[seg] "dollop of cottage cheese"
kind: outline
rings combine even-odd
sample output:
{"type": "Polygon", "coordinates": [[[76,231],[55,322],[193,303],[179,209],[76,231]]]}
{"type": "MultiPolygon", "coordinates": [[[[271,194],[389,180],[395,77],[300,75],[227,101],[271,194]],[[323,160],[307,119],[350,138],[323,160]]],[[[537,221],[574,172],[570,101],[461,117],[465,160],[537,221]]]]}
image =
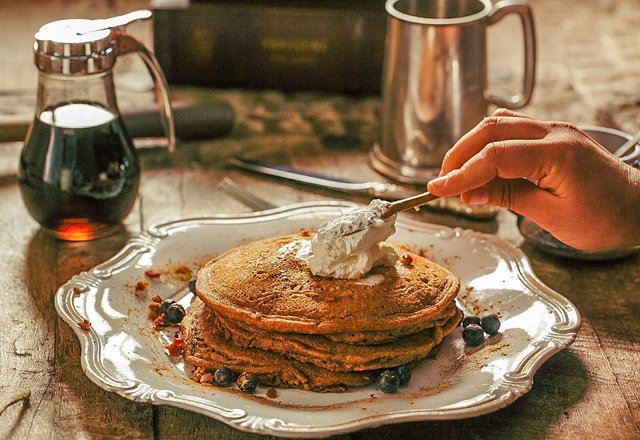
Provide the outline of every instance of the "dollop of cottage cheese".
{"type": "Polygon", "coordinates": [[[344,279],[357,279],[362,277],[374,267],[381,265],[388,265],[393,266],[397,260],[397,255],[392,247],[382,242],[395,233],[396,214],[384,220],[381,217],[391,203],[376,199],[367,206],[349,211],[322,224],[311,242],[311,254],[307,260],[311,271],[315,275],[344,279]]]}

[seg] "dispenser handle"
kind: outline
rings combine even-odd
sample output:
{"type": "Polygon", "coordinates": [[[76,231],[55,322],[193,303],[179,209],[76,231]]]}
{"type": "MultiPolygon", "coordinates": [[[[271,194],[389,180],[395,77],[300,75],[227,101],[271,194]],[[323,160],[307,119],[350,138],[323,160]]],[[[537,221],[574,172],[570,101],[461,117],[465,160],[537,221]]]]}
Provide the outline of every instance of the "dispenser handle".
{"type": "Polygon", "coordinates": [[[135,21],[148,19],[152,17],[152,12],[148,10],[137,10],[132,12],[122,15],[105,19],[97,19],[88,21],[87,25],[77,32],[78,35],[82,35],[88,33],[101,30],[111,29],[119,27],[123,27],[135,21]]]}
{"type": "Polygon", "coordinates": [[[162,110],[162,119],[163,129],[168,140],[168,148],[169,152],[173,152],[175,148],[175,127],[173,115],[166,78],[154,54],[142,43],[121,29],[113,29],[112,33],[118,40],[117,50],[119,55],[128,53],[135,52],[141,57],[154,80],[154,87],[156,94],[156,98],[162,110]]]}
{"type": "Polygon", "coordinates": [[[522,93],[509,98],[490,94],[488,100],[501,107],[512,109],[518,109],[528,104],[531,99],[533,93],[535,82],[536,58],[536,46],[535,29],[532,11],[530,6],[526,3],[520,1],[508,0],[502,0],[495,4],[489,16],[489,24],[491,25],[496,23],[506,16],[513,13],[519,16],[523,27],[525,54],[525,63],[522,93]]]}

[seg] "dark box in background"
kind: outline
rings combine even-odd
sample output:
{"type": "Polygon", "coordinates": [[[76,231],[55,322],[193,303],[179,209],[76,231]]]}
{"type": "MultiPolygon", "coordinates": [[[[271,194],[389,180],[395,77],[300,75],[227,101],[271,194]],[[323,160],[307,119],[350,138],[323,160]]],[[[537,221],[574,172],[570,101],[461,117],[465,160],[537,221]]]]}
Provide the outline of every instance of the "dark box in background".
{"type": "Polygon", "coordinates": [[[383,0],[324,1],[320,0],[246,1],[238,2],[218,1],[191,3],[187,9],[154,9],[154,42],[156,55],[170,83],[218,87],[271,88],[286,90],[317,90],[350,93],[379,93],[380,87],[386,18],[383,0]]]}

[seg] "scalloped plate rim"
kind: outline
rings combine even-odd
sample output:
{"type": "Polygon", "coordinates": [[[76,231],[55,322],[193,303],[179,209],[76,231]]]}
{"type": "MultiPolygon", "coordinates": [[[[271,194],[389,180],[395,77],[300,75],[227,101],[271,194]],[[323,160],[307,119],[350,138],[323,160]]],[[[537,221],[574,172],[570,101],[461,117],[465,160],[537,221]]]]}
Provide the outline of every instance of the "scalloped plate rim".
{"type": "Polygon", "coordinates": [[[493,235],[472,230],[425,223],[413,219],[399,217],[397,225],[408,229],[436,233],[449,232],[459,237],[463,235],[487,242],[501,249],[515,265],[520,280],[535,293],[565,312],[568,318],[567,327],[557,333],[562,339],[547,341],[550,345],[532,351],[526,374],[510,381],[512,389],[505,390],[503,394],[479,401],[472,407],[437,410],[418,409],[392,412],[365,417],[334,425],[307,425],[291,424],[279,419],[266,419],[248,414],[244,410],[221,408],[229,412],[238,411],[244,413],[236,418],[225,417],[213,411],[211,407],[201,406],[182,400],[163,397],[163,394],[176,395],[175,391],[158,389],[138,380],[129,380],[128,386],[117,386],[110,383],[89,364],[95,352],[102,350],[92,330],[85,332],[77,326],[72,312],[66,304],[71,286],[80,281],[99,284],[101,277],[94,275],[122,259],[132,248],[145,253],[152,250],[155,243],[170,235],[169,230],[180,226],[206,224],[252,223],[286,217],[297,211],[317,214],[318,209],[350,208],[358,205],[354,203],[341,201],[323,201],[298,203],[267,210],[236,214],[217,214],[177,218],[155,223],[138,235],[129,239],[120,251],[111,258],[89,270],[74,276],[57,290],[54,303],[57,313],[69,325],[81,344],[81,366],[87,377],[98,386],[133,401],[177,407],[208,416],[246,432],[289,437],[324,437],[391,424],[418,421],[463,419],[484,415],[504,408],[529,391],[533,384],[533,377],[542,364],[574,341],[581,326],[581,317],[575,305],[564,296],[547,286],[535,275],[528,259],[522,250],[493,235]],[[144,398],[132,393],[142,387],[149,388],[144,398]]]}

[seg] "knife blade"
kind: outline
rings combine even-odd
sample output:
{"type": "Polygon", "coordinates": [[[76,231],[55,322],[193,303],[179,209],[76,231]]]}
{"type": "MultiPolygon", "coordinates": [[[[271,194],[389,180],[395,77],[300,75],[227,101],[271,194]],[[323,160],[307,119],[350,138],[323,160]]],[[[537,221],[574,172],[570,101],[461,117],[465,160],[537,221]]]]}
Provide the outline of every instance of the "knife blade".
{"type": "MultiPolygon", "coordinates": [[[[390,183],[373,181],[357,182],[341,179],[276,165],[268,165],[237,157],[230,159],[232,166],[260,175],[278,178],[288,183],[295,183],[317,188],[334,191],[349,195],[363,196],[369,198],[379,198],[392,201],[413,196],[421,192],[415,189],[390,183]]],[[[445,211],[475,219],[493,219],[500,209],[492,206],[471,206],[463,204],[458,197],[453,198],[437,199],[424,206],[430,209],[445,211]]]]}
{"type": "Polygon", "coordinates": [[[239,168],[259,174],[279,178],[287,181],[300,183],[305,185],[347,193],[348,194],[382,198],[390,200],[397,200],[409,197],[416,194],[416,191],[412,191],[398,185],[388,183],[376,182],[355,182],[302,171],[280,166],[270,165],[263,164],[236,157],[231,159],[230,163],[239,168]]]}

